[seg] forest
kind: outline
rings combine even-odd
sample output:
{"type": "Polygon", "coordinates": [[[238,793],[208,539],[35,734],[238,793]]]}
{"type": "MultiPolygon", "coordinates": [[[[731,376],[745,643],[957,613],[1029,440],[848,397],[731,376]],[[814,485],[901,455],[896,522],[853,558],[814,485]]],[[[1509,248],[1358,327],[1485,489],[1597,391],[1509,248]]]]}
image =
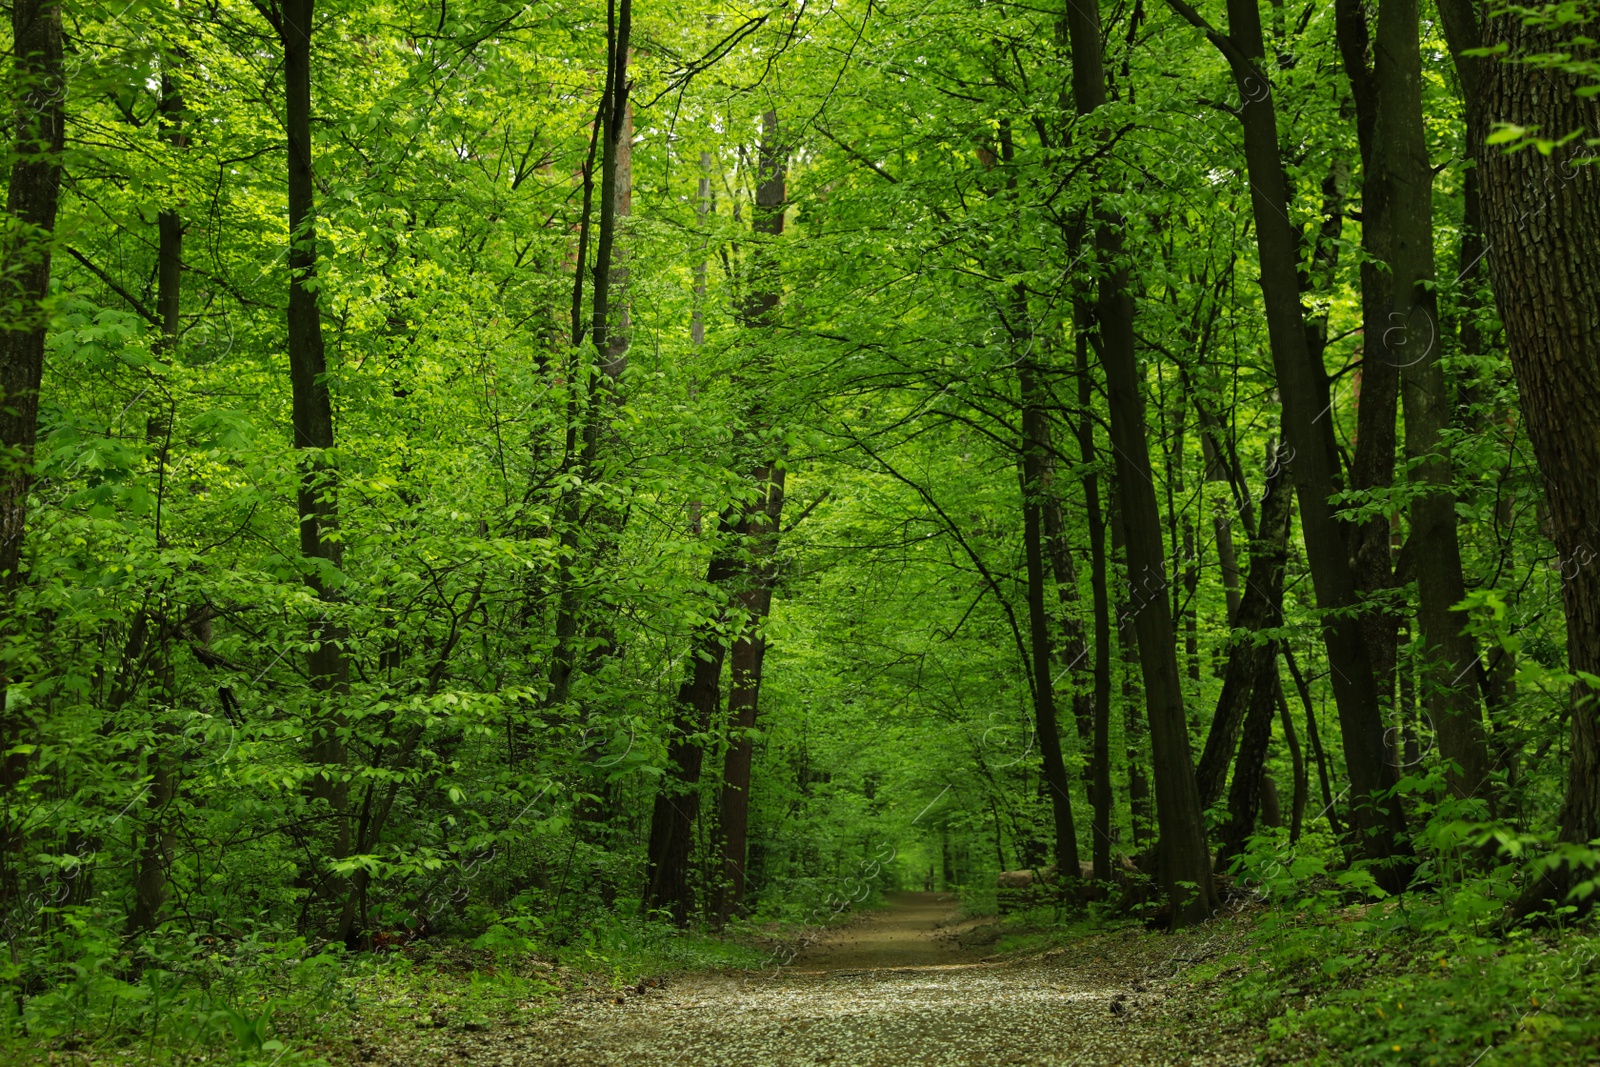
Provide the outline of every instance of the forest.
{"type": "Polygon", "coordinates": [[[1594,1063],[1600,1054],[1600,314],[1600,7],[1590,0],[684,0],[669,6],[618,0],[12,0],[4,64],[0,322],[0,1061],[26,1064],[411,1064],[1594,1063]]]}

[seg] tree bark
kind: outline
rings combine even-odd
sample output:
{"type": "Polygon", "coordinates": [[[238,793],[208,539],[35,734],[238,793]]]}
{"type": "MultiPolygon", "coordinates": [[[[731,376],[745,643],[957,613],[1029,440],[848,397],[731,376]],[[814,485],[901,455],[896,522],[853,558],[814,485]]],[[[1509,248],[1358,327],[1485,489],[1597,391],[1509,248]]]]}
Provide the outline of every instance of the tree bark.
{"type": "Polygon", "coordinates": [[[1298,841],[1303,828],[1304,813],[1309,792],[1309,776],[1304,756],[1280,677],[1276,681],[1276,700],[1283,729],[1286,746],[1289,750],[1293,777],[1293,792],[1291,804],[1290,833],[1291,844],[1298,841]]]}
{"type": "Polygon", "coordinates": [[[1109,564],[1106,548],[1106,523],[1100,497],[1099,463],[1091,414],[1092,391],[1086,333],[1078,330],[1075,344],[1079,414],[1075,428],[1084,470],[1082,480],[1090,539],[1091,590],[1094,626],[1092,787],[1090,798],[1093,809],[1092,846],[1095,880],[1108,882],[1113,878],[1111,851],[1111,817],[1113,806],[1110,772],[1109,739],[1111,670],[1110,663],[1111,627],[1107,577],[1109,564]]]}
{"type": "MultiPolygon", "coordinates": [[[[1105,371],[1119,489],[1123,509],[1130,578],[1136,585],[1139,599],[1133,620],[1140,656],[1151,733],[1163,886],[1170,903],[1174,928],[1207,919],[1217,908],[1203,818],[1195,783],[1165,570],[1165,555],[1145,428],[1145,408],[1134,341],[1134,307],[1126,268],[1117,266],[1122,251],[1120,219],[1100,211],[1094,236],[1101,274],[1095,312],[1101,361],[1105,371]]],[[[1080,115],[1092,112],[1106,101],[1098,5],[1068,4],[1065,16],[1071,48],[1074,103],[1080,115]]]]}
{"type": "MultiPolygon", "coordinates": [[[[1371,61],[1372,45],[1364,0],[1335,0],[1335,20],[1338,45],[1356,109],[1358,141],[1364,178],[1361,205],[1363,260],[1360,266],[1364,358],[1353,375],[1356,391],[1356,432],[1350,468],[1350,485],[1354,491],[1382,493],[1393,487],[1400,374],[1399,363],[1387,349],[1391,287],[1385,266],[1391,261],[1393,239],[1390,187],[1380,176],[1377,126],[1383,95],[1371,61]]],[[[1394,594],[1390,520],[1380,513],[1352,526],[1352,555],[1356,590],[1369,602],[1358,618],[1377,684],[1381,717],[1387,720],[1393,707],[1400,619],[1389,603],[1394,594]]]]}
{"type": "Polygon", "coordinates": [[[1285,451],[1274,441],[1268,448],[1265,487],[1260,506],[1260,527],[1252,544],[1235,631],[1224,672],[1224,683],[1195,773],[1202,806],[1208,808],[1222,798],[1241,727],[1254,703],[1254,691],[1266,676],[1276,677],[1277,643],[1276,637],[1261,638],[1282,626],[1282,595],[1293,497],[1287,476],[1285,451]]]}
{"type": "MultiPolygon", "coordinates": [[[[1521,396],[1523,415],[1545,485],[1550,535],[1561,560],[1568,663],[1573,673],[1600,674],[1600,569],[1595,560],[1600,527],[1600,371],[1600,177],[1600,168],[1576,162],[1583,153],[1569,144],[1546,155],[1527,149],[1506,151],[1473,144],[1483,163],[1482,204],[1491,275],[1521,396]]],[[[1600,99],[1575,95],[1580,83],[1570,76],[1517,61],[1526,55],[1570,50],[1567,38],[1597,35],[1597,26],[1534,27],[1524,25],[1514,13],[1491,16],[1483,27],[1483,44],[1507,46],[1507,55],[1483,67],[1460,51],[1476,44],[1479,30],[1469,3],[1440,3],[1449,42],[1481,124],[1504,122],[1536,130],[1554,140],[1576,131],[1589,138],[1600,134],[1600,99]]],[[[1600,722],[1593,687],[1579,679],[1571,689],[1571,741],[1566,792],[1557,830],[1560,841],[1584,845],[1600,836],[1600,722]]],[[[1562,901],[1584,873],[1565,863],[1551,867],[1518,899],[1512,914],[1522,919],[1562,901]]]]}
{"type": "MultiPolygon", "coordinates": [[[[21,567],[37,425],[48,316],[44,306],[49,286],[52,247],[59,197],[66,85],[60,3],[17,0],[12,6],[13,51],[12,162],[7,196],[8,236],[0,251],[5,306],[14,310],[0,328],[0,528],[0,632],[15,633],[14,598],[23,581],[21,567]]],[[[5,811],[13,810],[11,795],[29,773],[30,758],[12,750],[25,742],[35,728],[30,715],[20,709],[0,707],[0,797],[5,811]]],[[[16,897],[20,877],[13,858],[23,845],[23,834],[8,819],[0,828],[0,911],[16,897]]],[[[0,672],[0,693],[10,683],[9,672],[0,672]]]]}
{"type": "Polygon", "coordinates": [[[1054,659],[1051,648],[1050,622],[1045,603],[1045,579],[1043,515],[1046,484],[1048,434],[1033,359],[1027,354],[1032,338],[1027,338],[1017,364],[1022,405],[1022,499],[1024,547],[1036,737],[1040,745],[1043,775],[1050,801],[1054,828],[1054,857],[1062,877],[1074,877],[1079,860],[1074,814],[1056,715],[1053,681],[1054,659]]]}
{"type": "Polygon", "coordinates": [[[1183,0],[1167,0],[1186,20],[1201,28],[1230,64],[1242,100],[1241,115],[1270,346],[1284,410],[1284,424],[1318,608],[1324,613],[1323,628],[1341,726],[1361,846],[1381,887],[1397,893],[1409,882],[1414,863],[1401,804],[1391,793],[1396,777],[1385,755],[1384,732],[1371,659],[1359,629],[1348,614],[1358,604],[1346,537],[1330,499],[1337,488],[1337,464],[1325,369],[1308,352],[1305,316],[1299,297],[1298,234],[1290,222],[1289,191],[1277,140],[1277,123],[1271,86],[1260,65],[1265,54],[1259,12],[1253,0],[1228,0],[1230,37],[1213,29],[1183,0]]]}
{"type": "MultiPolygon", "coordinates": [[[[751,457],[754,494],[746,506],[738,532],[745,556],[739,598],[746,620],[731,652],[731,681],[728,705],[730,737],[724,763],[717,829],[722,874],[714,897],[714,918],[719,927],[744,905],[753,743],[748,733],[756,724],[766,641],[760,630],[770,610],[776,576],[775,561],[786,469],[781,451],[765,432],[768,428],[762,404],[757,399],[745,416],[751,431],[741,434],[734,451],[751,457]]],[[[758,154],[758,181],[752,230],[772,240],[782,236],[787,202],[786,165],[776,110],[763,115],[763,138],[758,154]]],[[[740,317],[745,329],[770,331],[781,294],[771,267],[772,249],[759,249],[740,317]]]]}
{"type": "Polygon", "coordinates": [[[1489,759],[1477,689],[1477,650],[1453,607],[1466,596],[1457,527],[1453,464],[1446,443],[1452,405],[1440,360],[1440,333],[1434,284],[1432,176],[1423,124],[1418,0],[1380,0],[1374,74],[1381,106],[1375,126],[1369,183],[1382,186],[1390,231],[1387,312],[1382,348],[1384,360],[1399,365],[1406,422],[1405,445],[1416,493],[1411,499],[1409,553],[1418,585],[1424,696],[1447,767],[1447,780],[1456,797],[1478,796],[1487,785],[1489,759]]]}
{"type": "MultiPolygon", "coordinates": [[[[642,901],[642,911],[666,910],[677,925],[687,925],[694,901],[689,880],[694,841],[693,828],[699,809],[699,785],[705,753],[700,738],[709,729],[720,702],[720,677],[727,647],[720,630],[727,611],[723,606],[711,617],[697,626],[691,640],[687,674],[678,693],[669,737],[666,772],[655,798],[647,850],[646,883],[642,901]]],[[[715,549],[705,578],[713,591],[725,588],[736,572],[735,552],[725,543],[715,549]]],[[[739,512],[729,509],[720,521],[719,535],[726,543],[736,532],[739,512]]]]}
{"type": "MultiPolygon", "coordinates": [[[[1120,692],[1124,724],[1124,745],[1127,770],[1131,844],[1136,852],[1141,850],[1146,836],[1152,828],[1149,780],[1145,757],[1148,728],[1140,709],[1143,703],[1136,636],[1132,624],[1134,609],[1126,595],[1130,587],[1124,579],[1116,603],[1115,622],[1119,655],[1123,667],[1120,692]]],[[[1124,576],[1128,573],[1126,561],[1126,539],[1119,492],[1114,490],[1110,510],[1113,557],[1120,563],[1124,576]]]]}
{"type": "Polygon", "coordinates": [[[1229,792],[1229,817],[1223,828],[1216,863],[1219,873],[1226,870],[1229,863],[1244,852],[1249,835],[1253,833],[1265,791],[1265,760],[1270,742],[1272,722],[1277,709],[1277,649],[1273,647],[1270,656],[1262,657],[1260,672],[1254,680],[1229,792]]]}
{"type": "MultiPolygon", "coordinates": [[[[135,888],[135,906],[128,923],[135,932],[154,929],[168,894],[167,873],[173,858],[177,837],[165,814],[175,795],[176,780],[170,748],[177,731],[157,725],[158,742],[148,750],[150,781],[135,888]]],[[[158,214],[158,254],[156,314],[160,324],[159,352],[167,355],[176,351],[180,329],[183,223],[175,203],[166,205],[158,214]]],[[[184,103],[171,72],[163,72],[157,112],[161,140],[177,151],[185,147],[187,138],[182,126],[184,103]]],[[[151,420],[146,438],[164,441],[171,428],[170,419],[151,420]]],[[[164,646],[160,652],[161,673],[168,681],[162,696],[171,701],[171,660],[164,646]]],[[[158,457],[164,466],[166,458],[164,445],[158,457]]],[[[164,634],[156,637],[164,645],[164,634]]]]}
{"type": "MultiPolygon", "coordinates": [[[[606,77],[596,119],[600,153],[599,219],[595,231],[595,255],[591,273],[591,310],[587,339],[581,326],[582,282],[589,223],[587,187],[573,299],[573,400],[569,402],[569,429],[563,464],[583,480],[593,479],[603,426],[608,422],[619,379],[625,368],[629,340],[625,322],[618,338],[612,338],[612,285],[615,280],[614,259],[617,218],[631,210],[631,142],[622,143],[631,126],[628,73],[631,30],[631,0],[608,0],[606,77]],[[587,352],[593,346],[595,374],[587,352]],[[619,198],[619,171],[625,194],[619,198]]],[[[573,674],[578,670],[583,595],[575,563],[581,547],[580,495],[575,489],[564,487],[558,509],[562,519],[562,562],[555,628],[555,648],[550,667],[546,706],[561,707],[569,700],[573,674]]],[[[615,536],[616,516],[600,515],[595,524],[602,540],[615,536]]]]}
{"type": "MultiPolygon", "coordinates": [[[[282,0],[275,25],[284,51],[288,161],[289,289],[287,324],[293,432],[301,472],[297,497],[301,551],[306,583],[322,606],[324,616],[312,624],[308,668],[315,701],[308,762],[316,769],[308,790],[312,799],[327,808],[331,826],[330,858],[341,859],[349,852],[348,788],[340,770],[348,760],[341,730],[346,723],[341,703],[348,691],[349,667],[343,646],[347,634],[338,614],[342,544],[338,536],[337,472],[329,453],[334,446],[334,425],[318,297],[316,216],[311,127],[312,112],[311,79],[314,0],[282,0]]],[[[335,899],[342,894],[343,879],[320,872],[307,872],[320,894],[335,899]]],[[[347,906],[339,921],[338,936],[347,938],[355,918],[346,893],[347,906]]]]}

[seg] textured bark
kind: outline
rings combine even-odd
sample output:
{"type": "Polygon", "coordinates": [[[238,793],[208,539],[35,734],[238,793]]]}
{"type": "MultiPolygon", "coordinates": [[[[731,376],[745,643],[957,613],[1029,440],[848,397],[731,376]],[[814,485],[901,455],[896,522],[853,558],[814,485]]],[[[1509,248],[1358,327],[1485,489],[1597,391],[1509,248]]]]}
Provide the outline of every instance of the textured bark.
{"type": "MultiPolygon", "coordinates": [[[[1484,223],[1491,273],[1530,439],[1544,482],[1550,533],[1562,565],[1568,660],[1571,670],[1600,674],[1600,566],[1595,565],[1595,547],[1600,541],[1600,383],[1600,193],[1600,168],[1573,162],[1581,150],[1568,145],[1547,156],[1527,149],[1512,152],[1481,148],[1484,223]]],[[[1533,128],[1552,138],[1578,130],[1590,138],[1600,134],[1600,99],[1575,95],[1579,83],[1571,77],[1518,62],[1495,61],[1479,73],[1468,73],[1476,62],[1458,54],[1478,37],[1468,4],[1445,3],[1441,9],[1452,50],[1457,52],[1463,83],[1482,84],[1476,104],[1483,123],[1506,122],[1533,128]]],[[[1557,836],[1564,842],[1586,843],[1600,836],[1600,723],[1593,691],[1581,681],[1572,690],[1570,763],[1557,836]]],[[[1597,36],[1594,25],[1551,29],[1525,26],[1513,15],[1492,16],[1483,27],[1484,44],[1506,44],[1510,56],[1571,50],[1565,42],[1578,35],[1597,36]]],[[[1515,906],[1515,914],[1525,916],[1562,900],[1581,873],[1561,864],[1532,885],[1515,906]]]]}
{"type": "MultiPolygon", "coordinates": [[[[323,607],[323,617],[312,624],[307,670],[314,696],[308,762],[317,769],[309,784],[309,796],[327,809],[330,835],[328,858],[338,860],[350,853],[348,790],[339,771],[348,758],[341,732],[346,722],[341,704],[349,689],[349,666],[343,646],[347,633],[337,615],[339,607],[338,573],[342,565],[342,543],[338,536],[337,472],[328,454],[334,446],[334,425],[318,296],[318,262],[312,140],[312,47],[314,0],[282,0],[275,26],[284,51],[288,162],[289,286],[287,325],[294,444],[299,453],[300,476],[297,494],[301,554],[306,583],[323,607]]],[[[346,901],[335,935],[342,940],[350,938],[355,921],[354,896],[346,891],[346,879],[315,869],[304,875],[319,895],[346,901]]]]}
{"type": "MultiPolygon", "coordinates": [[[[1077,574],[1068,540],[1062,499],[1055,482],[1052,458],[1054,451],[1051,429],[1047,420],[1040,419],[1039,430],[1043,435],[1042,452],[1044,494],[1041,503],[1045,550],[1061,611],[1061,632],[1057,659],[1073,680],[1072,711],[1080,749],[1086,752],[1092,743],[1094,703],[1089,642],[1079,613],[1082,604],[1077,587],[1077,574]]],[[[1092,763],[1086,762],[1083,771],[1090,801],[1094,804],[1092,763]]]]}
{"type": "Polygon", "coordinates": [[[1208,808],[1222,797],[1242,724],[1254,700],[1253,693],[1263,677],[1276,677],[1277,639],[1259,636],[1281,627],[1284,573],[1292,507],[1292,493],[1284,463],[1285,455],[1276,444],[1268,450],[1267,473],[1260,511],[1260,529],[1252,543],[1243,596],[1235,625],[1235,634],[1224,671],[1224,682],[1196,771],[1196,779],[1202,805],[1208,808]]]}
{"type": "MultiPolygon", "coordinates": [[[[1116,467],[1124,520],[1130,579],[1136,588],[1133,623],[1139,650],[1151,736],[1161,854],[1161,877],[1175,927],[1201,921],[1213,914],[1217,905],[1201,808],[1195,782],[1165,569],[1160,516],[1149,459],[1144,403],[1134,339],[1134,306],[1126,268],[1117,266],[1122,250],[1120,220],[1101,211],[1094,233],[1101,271],[1095,311],[1101,361],[1105,373],[1116,467]]],[[[1065,15],[1071,48],[1074,103],[1080,114],[1090,113],[1106,102],[1098,5],[1069,5],[1065,15]]]]}
{"type": "MultiPolygon", "coordinates": [[[[0,444],[4,451],[0,473],[0,580],[9,608],[10,594],[22,583],[21,562],[32,457],[37,434],[38,398],[48,317],[42,305],[48,292],[53,234],[57,214],[64,129],[65,80],[60,4],[20,0],[12,5],[14,100],[11,122],[12,163],[7,196],[7,213],[14,221],[0,250],[0,305],[6,311],[0,329],[0,444]]],[[[17,737],[9,728],[0,742],[8,750],[17,737]]]]}
{"type": "Polygon", "coordinates": [[[1290,843],[1297,843],[1303,828],[1304,813],[1309,793],[1309,778],[1306,763],[1280,677],[1275,678],[1276,700],[1283,729],[1285,742],[1290,754],[1293,779],[1293,792],[1291,804],[1290,833],[1290,843]]]}
{"type": "Polygon", "coordinates": [[[1361,848],[1375,866],[1374,876],[1387,891],[1400,891],[1409,881],[1414,865],[1401,804],[1389,794],[1397,778],[1385,755],[1384,732],[1371,659],[1360,632],[1347,613],[1358,603],[1346,535],[1329,499],[1339,486],[1325,369],[1308,352],[1305,316],[1299,297],[1298,234],[1290,223],[1290,195],[1277,140],[1277,122],[1272,91],[1260,65],[1264,55],[1259,12],[1253,0],[1228,0],[1230,37],[1213,30],[1184,0],[1167,0],[1171,6],[1192,23],[1205,28],[1209,39],[1229,61],[1241,97],[1246,161],[1261,270],[1261,286],[1276,377],[1284,408],[1284,424],[1318,608],[1323,612],[1323,635],[1330,662],[1361,848]]]}
{"type": "MultiPolygon", "coordinates": [[[[590,219],[587,187],[573,299],[573,399],[569,404],[569,431],[562,464],[583,480],[593,480],[604,428],[609,422],[617,395],[617,383],[625,369],[629,340],[626,312],[613,307],[612,285],[625,286],[628,276],[616,266],[617,219],[631,212],[631,112],[628,80],[631,28],[631,0],[614,0],[608,10],[606,78],[595,126],[600,152],[599,217],[595,226],[595,254],[591,274],[591,311],[586,345],[581,323],[582,279],[590,219]],[[593,373],[589,345],[599,374],[593,373]],[[613,337],[613,317],[620,319],[613,337]]],[[[558,507],[562,520],[562,562],[555,628],[555,643],[545,704],[556,708],[568,702],[574,673],[580,668],[579,652],[583,597],[575,564],[581,545],[580,493],[565,488],[558,507]]],[[[608,512],[594,516],[594,529],[601,556],[617,536],[620,517],[608,512]]]]}
{"type": "MultiPolygon", "coordinates": [[[[1350,467],[1350,487],[1357,492],[1382,492],[1393,486],[1401,363],[1388,351],[1392,288],[1386,268],[1393,250],[1392,196],[1378,165],[1379,149],[1380,82],[1373,69],[1371,40],[1364,0],[1336,0],[1335,16],[1338,45],[1356,109],[1358,140],[1364,178],[1361,203],[1363,261],[1360,266],[1363,336],[1362,363],[1356,375],[1356,433],[1350,467]]],[[[1377,685],[1382,719],[1392,719],[1400,617],[1389,607],[1395,585],[1392,561],[1390,520],[1380,513],[1353,526],[1351,551],[1356,589],[1368,602],[1359,623],[1377,685]]]]}
{"type": "MultiPolygon", "coordinates": [[[[1148,728],[1141,710],[1143,704],[1136,636],[1132,624],[1134,610],[1127,596],[1128,583],[1122,582],[1115,606],[1115,622],[1119,655],[1122,664],[1121,693],[1132,847],[1138,851],[1152,828],[1149,779],[1145,756],[1148,728]]],[[[1114,492],[1111,504],[1112,554],[1121,565],[1123,574],[1127,574],[1124,523],[1120,502],[1120,493],[1114,492]]]]}
{"type": "MultiPolygon", "coordinates": [[[[1230,626],[1236,625],[1242,594],[1238,559],[1233,537],[1233,508],[1218,500],[1213,511],[1213,527],[1220,571],[1227,607],[1227,621],[1230,626]]],[[[1205,481],[1210,482],[1228,482],[1229,478],[1222,460],[1209,435],[1202,432],[1202,445],[1206,468],[1205,481]]]]}

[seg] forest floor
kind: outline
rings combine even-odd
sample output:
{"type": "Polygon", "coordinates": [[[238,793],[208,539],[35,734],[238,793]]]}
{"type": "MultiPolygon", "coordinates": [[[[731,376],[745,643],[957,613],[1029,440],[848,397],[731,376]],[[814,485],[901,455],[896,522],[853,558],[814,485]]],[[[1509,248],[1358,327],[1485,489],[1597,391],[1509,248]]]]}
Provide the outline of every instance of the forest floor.
{"type": "Polygon", "coordinates": [[[352,1061],[383,1066],[426,1063],[539,1067],[648,1064],[654,1067],[782,1067],[823,1063],[851,1067],[954,1067],[960,1065],[1240,1064],[1254,1062],[1249,1032],[1219,1029],[1216,1017],[1179,976],[1191,964],[1226,951],[1221,933],[1210,939],[1152,937],[1134,929],[1090,936],[1044,952],[996,954],[1001,929],[990,919],[960,919],[957,899],[944,893],[890,893],[886,905],[808,942],[787,965],[747,970],[693,971],[614,991],[593,990],[564,997],[553,1012],[513,1025],[466,1031],[453,1028],[384,1035],[354,1050],[352,1061]]]}

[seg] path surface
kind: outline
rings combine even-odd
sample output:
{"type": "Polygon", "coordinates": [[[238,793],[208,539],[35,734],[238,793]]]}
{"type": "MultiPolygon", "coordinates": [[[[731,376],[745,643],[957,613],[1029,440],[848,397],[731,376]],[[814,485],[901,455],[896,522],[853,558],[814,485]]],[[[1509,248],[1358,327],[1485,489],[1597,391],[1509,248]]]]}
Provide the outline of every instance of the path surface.
{"type": "Polygon", "coordinates": [[[958,923],[955,900],[940,893],[892,893],[888,907],[829,934],[786,965],[768,971],[683,975],[636,996],[573,999],[551,1016],[513,1030],[460,1035],[429,1049],[428,1062],[535,1067],[598,1067],[602,1065],[650,1065],[654,1067],[783,1067],[824,1064],[849,1067],[976,1067],[980,1065],[1073,1065],[1246,1064],[1252,1057],[1214,1032],[1204,1013],[1169,996],[1162,979],[1173,972],[1170,946],[1145,936],[1111,937],[1022,962],[991,959],[978,923],[958,923]]]}

